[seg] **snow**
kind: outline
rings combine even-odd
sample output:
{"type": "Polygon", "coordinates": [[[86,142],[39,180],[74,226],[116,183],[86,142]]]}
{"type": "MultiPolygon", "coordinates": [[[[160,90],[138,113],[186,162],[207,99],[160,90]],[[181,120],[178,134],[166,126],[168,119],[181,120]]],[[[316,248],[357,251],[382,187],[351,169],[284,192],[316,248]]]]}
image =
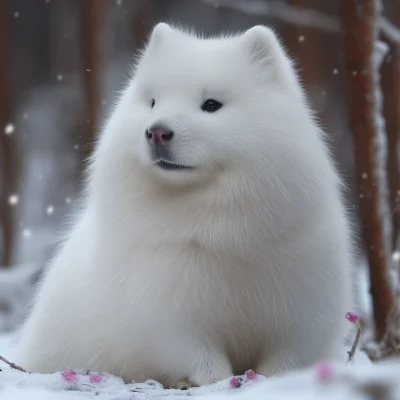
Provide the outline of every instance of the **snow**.
{"type": "Polygon", "coordinates": [[[24,228],[22,232],[23,237],[26,238],[30,238],[32,235],[32,231],[28,228],[24,228]]]}
{"type": "Polygon", "coordinates": [[[54,207],[53,205],[49,205],[46,209],[47,216],[48,215],[52,215],[54,212],[54,207]]]}
{"type": "Polygon", "coordinates": [[[10,123],[6,125],[4,129],[4,133],[7,135],[12,135],[14,133],[15,129],[15,125],[11,123],[10,123]]]}
{"type": "MultiPolygon", "coordinates": [[[[100,400],[167,399],[183,399],[194,397],[204,400],[231,399],[243,400],[267,398],[271,400],[286,399],[319,399],[323,398],[336,399],[350,398],[354,400],[367,398],[377,391],[385,392],[390,391],[395,399],[400,397],[400,382],[398,378],[400,371],[400,364],[392,362],[374,366],[362,361],[358,366],[334,364],[326,370],[328,374],[321,375],[317,366],[282,377],[270,377],[256,376],[253,381],[243,376],[239,377],[242,383],[241,387],[235,388],[231,386],[228,379],[212,385],[195,388],[184,391],[173,389],[164,389],[160,383],[150,380],[143,383],[135,383],[125,384],[120,378],[107,374],[99,374],[102,379],[97,383],[90,379],[91,374],[87,371],[79,371],[74,381],[66,381],[60,372],[52,374],[29,374],[7,368],[0,372],[0,399],[5,400],[21,400],[26,399],[33,400],[54,399],[79,400],[96,398],[100,400]]],[[[2,342],[0,337],[0,347],[2,342]]]]}
{"type": "MultiPolygon", "coordinates": [[[[378,39],[379,34],[376,30],[375,36],[374,50],[372,53],[370,62],[372,67],[373,75],[373,81],[374,89],[373,91],[375,107],[374,112],[375,134],[374,140],[376,160],[375,170],[372,172],[375,174],[374,181],[379,182],[378,188],[379,194],[379,211],[380,221],[383,221],[384,225],[385,242],[386,248],[382,250],[388,258],[389,250],[387,244],[391,242],[392,233],[391,214],[388,198],[389,190],[387,172],[387,141],[385,123],[382,113],[383,109],[383,97],[380,85],[381,80],[380,73],[380,69],[383,61],[389,49],[387,44],[378,39]]],[[[378,7],[381,7],[380,2],[378,2],[378,7]]]]}
{"type": "Polygon", "coordinates": [[[8,199],[8,203],[12,206],[14,206],[18,204],[19,202],[19,196],[17,194],[14,194],[10,195],[8,199]]]}

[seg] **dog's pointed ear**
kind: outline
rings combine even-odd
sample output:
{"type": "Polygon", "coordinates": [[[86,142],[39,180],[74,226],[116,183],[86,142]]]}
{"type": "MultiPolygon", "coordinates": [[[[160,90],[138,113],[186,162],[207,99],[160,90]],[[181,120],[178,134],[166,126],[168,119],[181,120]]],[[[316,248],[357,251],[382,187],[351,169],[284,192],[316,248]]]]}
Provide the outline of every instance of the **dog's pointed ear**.
{"type": "Polygon", "coordinates": [[[270,29],[260,25],[251,28],[244,33],[242,39],[245,47],[252,60],[253,61],[262,65],[266,65],[270,63],[274,55],[274,41],[276,41],[276,38],[274,34],[270,29]]]}
{"type": "Polygon", "coordinates": [[[253,61],[263,65],[267,65],[283,59],[281,58],[286,58],[278,39],[274,32],[269,28],[261,25],[257,25],[247,30],[242,37],[243,43],[247,50],[253,61]]]}
{"type": "Polygon", "coordinates": [[[169,24],[162,22],[164,23],[159,23],[154,27],[149,39],[147,47],[157,48],[163,40],[170,35],[173,31],[173,30],[170,25],[167,25],[169,24]]]}
{"type": "Polygon", "coordinates": [[[293,62],[287,54],[283,46],[274,32],[270,28],[260,25],[248,29],[241,37],[243,47],[250,58],[250,62],[259,66],[260,70],[268,70],[271,76],[280,82],[284,83],[294,89],[301,90],[296,71],[295,70],[293,62]]]}

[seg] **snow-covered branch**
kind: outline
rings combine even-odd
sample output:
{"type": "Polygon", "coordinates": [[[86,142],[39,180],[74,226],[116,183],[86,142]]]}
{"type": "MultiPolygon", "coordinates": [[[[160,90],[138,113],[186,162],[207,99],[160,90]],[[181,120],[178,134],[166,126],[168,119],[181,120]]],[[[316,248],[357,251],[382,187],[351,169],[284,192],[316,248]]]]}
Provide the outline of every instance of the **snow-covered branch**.
{"type": "MultiPolygon", "coordinates": [[[[228,9],[240,12],[244,14],[256,16],[263,16],[277,19],[284,22],[306,27],[313,28],[329,33],[340,33],[341,29],[340,22],[337,18],[333,17],[312,9],[296,7],[279,1],[268,2],[257,0],[202,0],[204,3],[214,7],[228,9]]],[[[380,17],[378,23],[380,29],[385,40],[392,43],[396,43],[400,44],[400,29],[384,17],[380,17]]]]}
{"type": "Polygon", "coordinates": [[[278,19],[282,21],[295,24],[318,29],[328,32],[332,32],[336,33],[340,32],[340,24],[338,20],[315,10],[309,9],[305,9],[274,1],[275,2],[265,2],[258,0],[201,0],[205,3],[217,8],[224,8],[238,11],[244,14],[258,16],[264,16],[278,19]]]}
{"type": "Polygon", "coordinates": [[[395,43],[400,45],[400,29],[393,24],[388,20],[387,19],[382,17],[380,20],[379,25],[382,35],[386,41],[390,42],[391,43],[395,43]]]}

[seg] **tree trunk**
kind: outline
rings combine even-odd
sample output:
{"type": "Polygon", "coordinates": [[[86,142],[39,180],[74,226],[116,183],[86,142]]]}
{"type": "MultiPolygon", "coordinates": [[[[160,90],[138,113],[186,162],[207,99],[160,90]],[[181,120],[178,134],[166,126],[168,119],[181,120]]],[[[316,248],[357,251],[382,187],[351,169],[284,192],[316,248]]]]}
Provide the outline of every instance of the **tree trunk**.
{"type": "MultiPolygon", "coordinates": [[[[382,80],[384,96],[384,111],[388,141],[388,161],[387,166],[390,196],[390,204],[392,215],[392,229],[393,233],[392,246],[392,250],[396,249],[399,240],[400,224],[400,129],[400,45],[397,43],[390,43],[390,53],[386,60],[382,66],[382,80]]],[[[400,2],[396,1],[393,5],[394,9],[393,16],[393,21],[396,25],[400,25],[400,2]]]]}
{"type": "Polygon", "coordinates": [[[386,166],[381,164],[386,161],[382,156],[386,151],[386,139],[381,129],[379,116],[380,108],[378,95],[380,95],[379,83],[377,77],[376,55],[378,7],[377,0],[341,0],[341,6],[340,10],[345,42],[345,49],[350,97],[350,121],[351,129],[354,139],[356,165],[360,198],[359,205],[365,249],[368,257],[376,339],[380,340],[386,331],[387,317],[394,303],[394,295],[388,277],[388,247],[385,238],[385,221],[384,206],[386,201],[384,194],[386,179],[386,166]]]}
{"type": "Polygon", "coordinates": [[[97,126],[98,121],[97,118],[99,103],[99,76],[100,72],[99,55],[99,40],[101,17],[102,0],[85,0],[82,2],[83,10],[83,52],[82,56],[83,60],[84,93],[86,113],[84,129],[84,151],[85,157],[88,157],[92,152],[95,143],[97,126]]]}
{"type": "Polygon", "coordinates": [[[15,132],[12,132],[11,125],[6,129],[7,125],[12,123],[12,118],[13,114],[12,109],[11,81],[9,73],[10,58],[7,49],[8,44],[7,41],[7,17],[5,0],[0,0],[0,104],[0,206],[0,222],[2,242],[0,242],[1,250],[0,266],[11,266],[14,247],[15,232],[14,231],[14,217],[15,213],[14,208],[9,203],[9,197],[17,191],[18,176],[17,167],[17,155],[15,139],[15,132]]]}

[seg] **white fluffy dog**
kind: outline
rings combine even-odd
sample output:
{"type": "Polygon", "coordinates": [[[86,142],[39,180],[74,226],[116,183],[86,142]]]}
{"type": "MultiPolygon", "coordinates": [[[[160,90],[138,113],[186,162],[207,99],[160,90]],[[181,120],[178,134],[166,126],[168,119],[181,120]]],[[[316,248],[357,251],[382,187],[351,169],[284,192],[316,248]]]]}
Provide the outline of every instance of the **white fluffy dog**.
{"type": "Polygon", "coordinates": [[[161,23],[156,26],[135,70],[100,138],[90,169],[84,208],[45,276],[32,313],[23,331],[18,361],[31,372],[52,372],[67,368],[82,368],[113,373],[131,382],[154,378],[167,386],[202,385],[221,380],[250,368],[261,374],[272,375],[307,366],[319,360],[343,357],[342,343],[347,324],[343,314],[351,307],[350,248],[349,229],[340,194],[340,182],[290,61],[273,32],[258,25],[235,37],[200,38],[161,23]]]}

